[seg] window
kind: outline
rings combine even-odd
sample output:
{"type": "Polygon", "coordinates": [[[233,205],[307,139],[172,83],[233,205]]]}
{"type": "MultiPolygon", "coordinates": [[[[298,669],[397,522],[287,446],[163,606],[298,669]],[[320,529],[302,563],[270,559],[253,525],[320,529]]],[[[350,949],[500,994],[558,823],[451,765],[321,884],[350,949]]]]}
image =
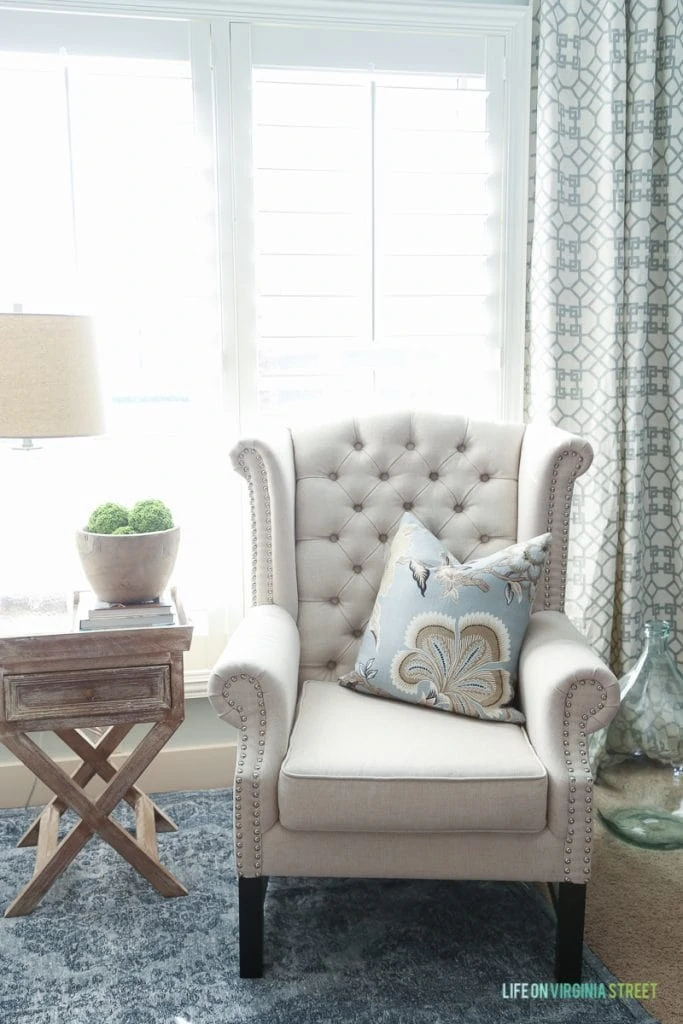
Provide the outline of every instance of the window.
{"type": "Polygon", "coordinates": [[[241,166],[234,180],[239,244],[235,253],[242,287],[237,297],[242,376],[242,408],[256,417],[271,416],[290,422],[321,414],[404,405],[457,408],[480,418],[521,415],[523,244],[526,152],[515,149],[514,121],[526,107],[522,76],[513,82],[514,46],[493,19],[489,28],[414,32],[232,24],[230,36],[233,141],[241,166]]]}
{"type": "Polygon", "coordinates": [[[523,314],[527,82],[529,18],[517,8],[458,8],[444,24],[443,4],[402,5],[384,18],[356,8],[352,28],[339,15],[327,25],[322,10],[289,16],[286,7],[260,20],[257,3],[234,2],[244,19],[194,18],[190,2],[172,17],[118,17],[94,2],[92,15],[0,9],[0,311],[93,313],[110,409],[105,438],[47,442],[42,452],[27,456],[1,443],[4,492],[19,496],[0,510],[0,536],[19,538],[2,550],[3,593],[57,589],[78,576],[72,532],[99,501],[161,496],[184,528],[177,575],[196,625],[190,668],[203,676],[242,613],[240,484],[227,465],[227,448],[258,416],[291,422],[341,410],[364,412],[389,404],[457,407],[478,416],[519,416],[523,314]]]}
{"type": "Polygon", "coordinates": [[[500,341],[495,328],[499,286],[492,264],[498,245],[499,231],[487,113],[488,93],[484,76],[366,75],[350,72],[275,72],[257,69],[253,78],[257,346],[259,412],[291,419],[336,403],[369,407],[378,402],[463,408],[484,417],[499,414],[500,341]]]}

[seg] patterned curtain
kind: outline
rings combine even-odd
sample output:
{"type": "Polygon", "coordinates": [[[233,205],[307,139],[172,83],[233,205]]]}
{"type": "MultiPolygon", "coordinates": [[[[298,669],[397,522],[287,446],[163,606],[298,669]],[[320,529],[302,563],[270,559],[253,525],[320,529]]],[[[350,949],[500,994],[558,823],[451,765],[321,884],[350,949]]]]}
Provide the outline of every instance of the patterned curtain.
{"type": "Polygon", "coordinates": [[[642,621],[652,617],[670,619],[676,634],[671,648],[680,660],[683,650],[683,73],[683,3],[673,0],[535,0],[532,99],[526,405],[527,416],[543,416],[589,439],[597,453],[591,470],[576,484],[566,611],[618,675],[630,666],[642,648],[642,621]]]}

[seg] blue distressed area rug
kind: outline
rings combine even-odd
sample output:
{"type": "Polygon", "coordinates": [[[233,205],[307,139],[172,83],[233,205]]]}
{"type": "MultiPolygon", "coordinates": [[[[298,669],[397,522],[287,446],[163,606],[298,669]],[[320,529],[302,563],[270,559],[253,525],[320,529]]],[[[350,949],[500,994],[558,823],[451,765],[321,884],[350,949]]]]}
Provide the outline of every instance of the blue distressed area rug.
{"type": "MultiPolygon", "coordinates": [[[[99,838],[92,839],[28,917],[0,920],[0,1021],[4,1024],[317,1024],[493,1024],[499,1022],[546,1022],[556,1024],[629,1024],[653,1020],[638,1003],[609,998],[609,983],[616,980],[587,949],[583,982],[605,987],[607,998],[542,998],[543,984],[552,982],[554,927],[550,912],[535,887],[517,883],[334,879],[271,879],[266,902],[266,977],[254,981],[238,978],[237,891],[232,862],[230,791],[162,794],[155,801],[177,821],[179,832],[159,835],[160,860],[189,888],[189,896],[165,900],[99,838]],[[505,998],[516,982],[529,985],[527,998],[505,998]]],[[[34,850],[14,847],[36,811],[0,810],[0,911],[4,909],[33,873],[34,850]]]]}

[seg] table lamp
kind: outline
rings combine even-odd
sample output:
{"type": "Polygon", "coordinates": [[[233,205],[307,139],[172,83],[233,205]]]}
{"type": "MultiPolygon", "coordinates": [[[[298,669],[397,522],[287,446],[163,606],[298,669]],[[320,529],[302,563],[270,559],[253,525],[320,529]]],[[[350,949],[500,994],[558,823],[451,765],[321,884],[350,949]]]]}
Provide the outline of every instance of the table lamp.
{"type": "Polygon", "coordinates": [[[104,433],[104,422],[91,318],[83,316],[68,315],[12,313],[0,315],[0,438],[21,438],[23,450],[35,450],[34,438],[89,436],[104,433]]]}
{"type": "MultiPolygon", "coordinates": [[[[30,314],[16,311],[12,313],[0,313],[0,438],[18,438],[22,443],[15,446],[18,451],[41,451],[32,439],[88,436],[103,433],[104,421],[91,318],[76,315],[30,314]]],[[[51,605],[42,591],[34,594],[26,580],[31,578],[31,572],[44,572],[44,562],[31,546],[33,553],[19,569],[19,555],[14,560],[15,577],[23,582],[14,590],[12,580],[13,564],[9,552],[3,550],[0,595],[0,625],[24,614],[27,609],[51,614],[51,605]]],[[[18,515],[25,527],[24,514],[34,507],[36,499],[29,496],[32,487],[26,485],[34,476],[43,475],[46,463],[36,465],[31,458],[31,473],[15,492],[19,497],[18,515]]],[[[31,535],[30,544],[34,546],[42,531],[31,535]]],[[[2,530],[3,543],[16,543],[7,540],[8,531],[2,530]]],[[[16,503],[5,501],[5,510],[15,507],[16,503]]],[[[19,463],[24,463],[24,458],[17,456],[19,463]]]]}

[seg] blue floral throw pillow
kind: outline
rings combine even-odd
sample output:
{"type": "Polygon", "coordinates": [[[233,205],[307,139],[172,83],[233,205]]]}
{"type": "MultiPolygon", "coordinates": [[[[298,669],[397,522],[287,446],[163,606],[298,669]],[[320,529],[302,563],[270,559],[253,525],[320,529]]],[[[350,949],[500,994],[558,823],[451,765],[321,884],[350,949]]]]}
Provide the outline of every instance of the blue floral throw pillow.
{"type": "Polygon", "coordinates": [[[363,637],[354,670],[339,679],[341,685],[362,692],[424,705],[447,711],[493,721],[524,722],[524,715],[511,705],[521,646],[529,621],[537,584],[550,546],[551,534],[546,534],[470,563],[461,564],[413,514],[405,513],[392,543],[373,612],[363,637]]]}

